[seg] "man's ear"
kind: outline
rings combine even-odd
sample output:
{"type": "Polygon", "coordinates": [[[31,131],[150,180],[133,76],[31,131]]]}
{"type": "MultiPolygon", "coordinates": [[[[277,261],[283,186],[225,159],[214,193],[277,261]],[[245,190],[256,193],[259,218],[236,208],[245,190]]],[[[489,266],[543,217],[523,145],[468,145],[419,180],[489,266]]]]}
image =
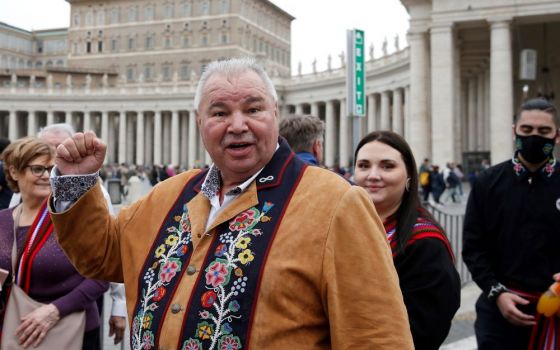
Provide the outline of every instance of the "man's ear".
{"type": "Polygon", "coordinates": [[[195,113],[196,123],[200,131],[201,125],[201,117],[199,112],[197,111],[195,111],[195,113]]]}
{"type": "Polygon", "coordinates": [[[515,142],[516,134],[515,129],[516,131],[516,125],[514,124],[512,124],[512,137],[515,142]]]}
{"type": "Polygon", "coordinates": [[[559,127],[556,131],[556,137],[555,137],[557,145],[559,142],[560,144],[560,129],[559,127]]]}
{"type": "Polygon", "coordinates": [[[316,158],[320,157],[322,154],[321,140],[317,139],[313,142],[312,147],[312,153],[315,157],[316,158]]]}

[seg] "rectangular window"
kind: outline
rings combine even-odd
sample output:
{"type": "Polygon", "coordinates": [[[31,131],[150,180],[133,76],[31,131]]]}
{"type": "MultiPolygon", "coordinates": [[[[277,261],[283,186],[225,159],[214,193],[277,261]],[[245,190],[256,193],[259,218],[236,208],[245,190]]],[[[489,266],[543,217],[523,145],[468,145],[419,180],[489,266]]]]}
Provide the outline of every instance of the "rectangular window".
{"type": "Polygon", "coordinates": [[[145,67],[144,71],[144,75],[146,80],[150,80],[151,78],[151,67],[145,67]]]}
{"type": "Polygon", "coordinates": [[[147,36],[149,37],[146,37],[145,46],[146,49],[152,49],[153,45],[153,40],[151,36],[147,36]]]}
{"type": "Polygon", "coordinates": [[[162,75],[163,73],[163,79],[166,81],[170,80],[171,76],[171,70],[169,66],[165,66],[164,65],[162,75]]]}
{"type": "Polygon", "coordinates": [[[181,66],[181,79],[184,80],[188,80],[189,76],[189,70],[188,65],[185,65],[181,66]]]}
{"type": "Polygon", "coordinates": [[[133,68],[127,68],[127,81],[129,81],[129,82],[134,80],[134,72],[133,68]]]}
{"type": "Polygon", "coordinates": [[[171,41],[171,38],[167,37],[166,36],[165,43],[165,48],[169,49],[169,47],[170,49],[172,45],[171,41]]]}
{"type": "Polygon", "coordinates": [[[87,53],[91,53],[91,42],[87,42],[86,45],[86,51],[87,53]]]}
{"type": "Polygon", "coordinates": [[[186,36],[183,39],[183,47],[185,47],[185,48],[189,46],[189,38],[190,37],[186,36]]]}
{"type": "Polygon", "coordinates": [[[129,38],[128,41],[128,49],[130,50],[134,50],[135,48],[135,43],[134,38],[129,38]]]}
{"type": "Polygon", "coordinates": [[[102,51],[103,53],[103,41],[98,41],[98,49],[97,51],[101,53],[102,51]]]}
{"type": "Polygon", "coordinates": [[[116,39],[112,39],[111,42],[111,51],[113,51],[113,52],[117,51],[117,41],[116,39]]]}

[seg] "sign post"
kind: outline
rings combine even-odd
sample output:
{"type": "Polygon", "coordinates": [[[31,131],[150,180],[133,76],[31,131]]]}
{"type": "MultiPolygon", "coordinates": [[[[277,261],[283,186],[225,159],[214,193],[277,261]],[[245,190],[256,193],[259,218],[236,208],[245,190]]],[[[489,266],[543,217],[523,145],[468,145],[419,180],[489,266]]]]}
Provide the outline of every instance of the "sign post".
{"type": "Polygon", "coordinates": [[[353,129],[353,136],[352,140],[353,150],[355,150],[360,139],[361,133],[361,118],[365,117],[366,108],[365,95],[365,78],[364,55],[364,31],[357,29],[347,30],[347,100],[347,115],[352,121],[353,129]]]}

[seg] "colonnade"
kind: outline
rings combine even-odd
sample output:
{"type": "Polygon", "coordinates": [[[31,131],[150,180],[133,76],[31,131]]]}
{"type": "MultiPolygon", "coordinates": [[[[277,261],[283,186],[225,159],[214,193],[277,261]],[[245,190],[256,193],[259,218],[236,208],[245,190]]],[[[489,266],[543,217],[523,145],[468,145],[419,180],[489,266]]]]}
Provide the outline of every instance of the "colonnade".
{"type": "Polygon", "coordinates": [[[513,147],[510,129],[512,124],[513,108],[513,80],[511,30],[511,18],[496,18],[488,19],[490,39],[489,48],[489,57],[482,55],[480,59],[481,64],[475,69],[462,70],[461,44],[457,36],[457,29],[453,22],[434,23],[428,28],[426,22],[419,21],[411,25],[408,36],[410,48],[410,103],[411,107],[410,124],[411,131],[409,141],[417,157],[432,157],[435,163],[443,164],[449,161],[462,159],[461,151],[490,151],[493,163],[510,158],[513,147]]]}
{"type": "Polygon", "coordinates": [[[162,164],[168,164],[179,165],[190,168],[211,163],[211,159],[205,150],[197,129],[195,114],[194,110],[130,110],[98,109],[86,111],[62,110],[0,110],[0,135],[12,140],[29,135],[36,135],[40,129],[46,125],[57,123],[67,123],[73,126],[76,131],[93,130],[108,146],[107,163],[122,163],[143,165],[162,164]]]}
{"type": "MultiPolygon", "coordinates": [[[[292,114],[309,114],[317,116],[325,122],[324,161],[327,167],[338,165],[346,168],[352,166],[354,150],[352,144],[353,137],[352,120],[347,115],[345,98],[324,100],[284,105],[280,111],[281,116],[292,114]]],[[[360,134],[355,136],[360,139],[368,133],[375,130],[391,130],[405,137],[409,132],[409,112],[410,86],[405,86],[384,90],[379,92],[367,93],[367,100],[365,117],[361,118],[360,134]]]]}

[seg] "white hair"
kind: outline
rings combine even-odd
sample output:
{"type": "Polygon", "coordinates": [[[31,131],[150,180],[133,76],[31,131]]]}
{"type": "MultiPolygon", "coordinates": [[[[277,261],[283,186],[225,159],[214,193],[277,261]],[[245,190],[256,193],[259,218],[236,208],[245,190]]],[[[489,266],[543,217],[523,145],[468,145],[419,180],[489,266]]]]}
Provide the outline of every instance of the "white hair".
{"type": "Polygon", "coordinates": [[[276,90],[271,80],[268,75],[260,65],[256,63],[255,58],[246,57],[244,58],[230,58],[232,59],[214,61],[209,64],[204,71],[201,76],[196,89],[194,100],[194,107],[197,112],[201,101],[203,90],[209,78],[215,74],[222,74],[227,76],[238,75],[241,73],[248,71],[253,71],[261,78],[270,96],[276,103],[278,99],[276,90]]]}
{"type": "Polygon", "coordinates": [[[42,138],[47,133],[59,133],[63,132],[67,134],[69,136],[67,137],[72,137],[75,133],[74,129],[70,124],[66,123],[58,123],[54,124],[48,125],[40,129],[40,130],[37,135],[38,138],[42,138]]]}

